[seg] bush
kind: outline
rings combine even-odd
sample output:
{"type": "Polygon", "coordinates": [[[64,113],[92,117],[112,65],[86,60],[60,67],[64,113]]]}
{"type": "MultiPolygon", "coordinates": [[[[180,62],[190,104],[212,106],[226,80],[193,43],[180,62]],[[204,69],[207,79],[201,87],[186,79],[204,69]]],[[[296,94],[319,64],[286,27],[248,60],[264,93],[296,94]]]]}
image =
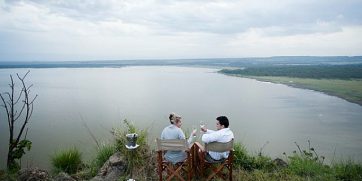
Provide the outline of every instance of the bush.
{"type": "Polygon", "coordinates": [[[97,168],[99,168],[103,166],[103,165],[109,158],[111,156],[116,152],[116,147],[113,145],[102,145],[99,149],[98,147],[97,154],[95,160],[95,162],[97,166],[97,168]]]}
{"type": "Polygon", "coordinates": [[[332,165],[332,169],[334,173],[336,178],[340,180],[362,180],[362,165],[354,163],[352,160],[345,161],[347,162],[342,161],[338,163],[333,163],[332,165]]]}
{"type": "Polygon", "coordinates": [[[272,172],[267,172],[260,170],[249,171],[245,172],[236,170],[237,174],[235,180],[250,181],[292,181],[301,181],[306,180],[296,175],[294,175],[284,171],[272,172]]]}
{"type": "Polygon", "coordinates": [[[249,156],[247,151],[244,145],[240,144],[241,143],[236,143],[234,146],[234,162],[235,166],[243,169],[248,171],[253,170],[253,158],[250,156],[249,156]]]}
{"type": "MultiPolygon", "coordinates": [[[[119,129],[114,129],[113,132],[116,139],[116,149],[122,153],[125,157],[127,162],[128,162],[128,165],[133,165],[133,168],[137,168],[138,172],[148,172],[151,165],[151,153],[147,138],[148,134],[147,135],[147,130],[141,130],[136,128],[133,124],[126,120],[123,121],[124,125],[123,128],[119,129]],[[133,150],[133,151],[128,150],[125,146],[127,142],[126,135],[129,133],[137,133],[138,135],[137,143],[139,146],[138,148],[133,150]]],[[[128,172],[130,171],[129,169],[128,172]]]]}
{"type": "Polygon", "coordinates": [[[302,150],[299,145],[295,143],[298,148],[299,152],[295,151],[294,150],[293,155],[288,157],[289,163],[288,170],[297,175],[304,177],[325,177],[330,174],[330,170],[328,166],[323,164],[324,158],[322,155],[320,158],[314,149],[310,147],[310,142],[308,139],[309,146],[308,150],[302,150]]]}
{"type": "Polygon", "coordinates": [[[253,156],[249,155],[244,145],[237,143],[234,147],[234,165],[245,170],[250,171],[257,169],[260,170],[271,170],[275,168],[275,166],[272,161],[270,157],[265,156],[260,153],[256,156],[253,156]]]}
{"type": "Polygon", "coordinates": [[[275,165],[270,157],[262,155],[259,155],[254,157],[254,169],[256,169],[268,171],[272,171],[276,169],[276,165],[275,165]]]}
{"type": "Polygon", "coordinates": [[[94,159],[92,159],[89,163],[85,165],[84,172],[83,179],[90,179],[95,176],[97,175],[98,171],[104,164],[109,158],[111,156],[116,152],[116,147],[113,145],[108,145],[104,144],[97,148],[97,150],[96,155],[94,159]]]}
{"type": "Polygon", "coordinates": [[[303,156],[297,155],[299,154],[293,154],[295,155],[289,157],[289,164],[288,169],[293,173],[300,176],[305,177],[313,177],[317,176],[324,175],[328,174],[328,170],[329,172],[328,166],[323,165],[323,164],[312,159],[307,158],[303,156]]]}
{"type": "Polygon", "coordinates": [[[76,173],[79,168],[80,168],[82,163],[81,159],[82,157],[80,152],[75,148],[70,148],[72,149],[64,150],[63,150],[57,153],[55,153],[55,155],[51,157],[51,162],[55,173],[58,173],[62,171],[68,173],[68,174],[72,174],[76,173]]]}
{"type": "Polygon", "coordinates": [[[0,180],[12,181],[16,181],[18,180],[17,177],[18,176],[16,171],[15,173],[11,171],[0,170],[0,180]]]}

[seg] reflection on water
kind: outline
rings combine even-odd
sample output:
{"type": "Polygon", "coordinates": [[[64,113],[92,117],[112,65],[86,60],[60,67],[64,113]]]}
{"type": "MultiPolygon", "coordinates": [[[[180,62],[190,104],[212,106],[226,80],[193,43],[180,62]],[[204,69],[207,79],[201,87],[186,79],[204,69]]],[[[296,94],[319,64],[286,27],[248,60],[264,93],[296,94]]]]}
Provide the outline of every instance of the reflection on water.
{"type": "MultiPolygon", "coordinates": [[[[86,159],[90,159],[95,150],[95,144],[85,126],[102,142],[108,142],[113,137],[110,133],[111,129],[120,125],[122,119],[128,119],[140,127],[149,129],[151,140],[155,139],[169,122],[167,117],[170,112],[176,112],[183,117],[183,129],[190,132],[193,125],[198,125],[200,121],[205,121],[208,128],[215,128],[215,118],[220,115],[227,115],[230,120],[230,127],[234,131],[237,141],[244,143],[251,152],[257,152],[266,143],[263,152],[273,157],[281,157],[283,152],[291,153],[296,148],[294,141],[305,147],[310,139],[313,147],[320,153],[330,159],[342,155],[349,156],[362,161],[362,139],[361,127],[362,107],[319,92],[288,87],[284,85],[265,83],[243,78],[231,77],[216,73],[216,69],[173,67],[127,67],[125,68],[32,69],[27,82],[34,84],[32,92],[39,95],[31,122],[28,136],[33,142],[33,148],[25,157],[23,164],[34,165],[45,167],[49,165],[49,156],[59,149],[76,146],[81,149],[86,159]]],[[[6,128],[7,124],[2,109],[0,127],[0,154],[1,168],[5,167],[6,144],[8,134],[6,128]]],[[[0,91],[4,92],[9,80],[9,74],[25,73],[28,69],[0,69],[0,91]]]]}

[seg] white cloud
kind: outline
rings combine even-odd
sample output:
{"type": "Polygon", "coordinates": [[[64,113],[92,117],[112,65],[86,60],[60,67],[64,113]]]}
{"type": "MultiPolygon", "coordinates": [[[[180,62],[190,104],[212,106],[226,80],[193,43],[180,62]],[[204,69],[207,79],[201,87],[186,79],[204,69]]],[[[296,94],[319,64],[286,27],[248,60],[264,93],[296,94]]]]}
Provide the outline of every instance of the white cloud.
{"type": "Polygon", "coordinates": [[[229,1],[211,0],[186,1],[176,0],[163,1],[159,0],[76,0],[72,1],[54,0],[9,1],[0,0],[0,60],[20,60],[31,59],[50,60],[105,59],[155,58],[187,58],[220,57],[269,56],[280,55],[361,55],[361,48],[362,22],[362,13],[359,9],[362,4],[359,0],[344,1],[338,0],[326,1],[298,0],[294,1],[280,0],[265,1],[257,0],[233,0],[229,1]]]}
{"type": "Polygon", "coordinates": [[[262,29],[251,29],[247,32],[237,35],[235,39],[230,40],[227,45],[229,48],[229,54],[233,57],[237,57],[239,52],[244,52],[244,55],[249,56],[253,56],[257,55],[261,56],[280,55],[310,55],[323,56],[327,55],[331,56],[344,55],[360,55],[361,51],[359,47],[362,47],[362,39],[360,38],[362,34],[362,26],[355,26],[353,27],[348,27],[344,28],[340,31],[332,33],[324,33],[304,34],[284,36],[266,36],[262,29]]]}

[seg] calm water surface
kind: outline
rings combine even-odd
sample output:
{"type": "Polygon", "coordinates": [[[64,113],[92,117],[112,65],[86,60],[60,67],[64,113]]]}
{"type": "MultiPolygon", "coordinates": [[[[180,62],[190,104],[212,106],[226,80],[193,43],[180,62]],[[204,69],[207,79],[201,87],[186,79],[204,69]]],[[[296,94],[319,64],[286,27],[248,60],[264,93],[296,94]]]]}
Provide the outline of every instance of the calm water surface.
{"type": "MultiPolygon", "coordinates": [[[[220,115],[227,115],[230,120],[230,127],[234,131],[237,141],[245,144],[251,153],[259,152],[263,146],[262,152],[273,157],[282,157],[283,152],[290,153],[296,149],[295,141],[303,147],[307,147],[307,140],[311,140],[311,144],[320,154],[330,159],[342,157],[346,159],[350,157],[362,161],[362,107],[335,97],[329,96],[319,92],[294,88],[283,85],[261,82],[255,80],[228,76],[216,73],[217,69],[174,67],[158,67],[92,68],[69,69],[65,68],[43,69],[32,69],[26,81],[33,84],[32,92],[38,94],[28,136],[33,142],[33,146],[30,152],[26,154],[23,164],[44,167],[49,166],[49,158],[55,151],[66,148],[76,146],[82,151],[85,160],[89,160],[94,154],[96,146],[86,128],[85,124],[100,141],[105,143],[112,140],[111,129],[120,126],[123,119],[128,119],[141,128],[149,128],[150,140],[154,140],[168,123],[168,114],[173,111],[183,116],[183,127],[184,131],[190,131],[193,125],[198,126],[200,121],[205,121],[208,128],[215,129],[215,118],[220,115]]],[[[8,135],[4,112],[1,110],[0,119],[0,168],[4,168],[8,135]]],[[[19,73],[24,74],[28,69],[0,69],[0,92],[8,91],[9,74],[19,73]]]]}

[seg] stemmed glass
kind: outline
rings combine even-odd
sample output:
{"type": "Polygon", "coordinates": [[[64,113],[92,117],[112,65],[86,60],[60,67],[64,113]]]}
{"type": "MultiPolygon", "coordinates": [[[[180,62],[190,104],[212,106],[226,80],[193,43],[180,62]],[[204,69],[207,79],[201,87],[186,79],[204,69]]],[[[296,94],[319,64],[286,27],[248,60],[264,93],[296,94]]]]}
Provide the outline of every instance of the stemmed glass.
{"type": "MultiPolygon", "coordinates": [[[[200,127],[201,129],[205,128],[205,124],[204,121],[200,121],[200,127]]],[[[202,130],[199,131],[202,133],[202,130]]]]}
{"type": "MultiPolygon", "coordinates": [[[[196,132],[194,133],[196,133],[197,129],[195,125],[192,125],[192,133],[196,132]]],[[[193,135],[193,137],[196,137],[196,135],[193,135]]]]}

